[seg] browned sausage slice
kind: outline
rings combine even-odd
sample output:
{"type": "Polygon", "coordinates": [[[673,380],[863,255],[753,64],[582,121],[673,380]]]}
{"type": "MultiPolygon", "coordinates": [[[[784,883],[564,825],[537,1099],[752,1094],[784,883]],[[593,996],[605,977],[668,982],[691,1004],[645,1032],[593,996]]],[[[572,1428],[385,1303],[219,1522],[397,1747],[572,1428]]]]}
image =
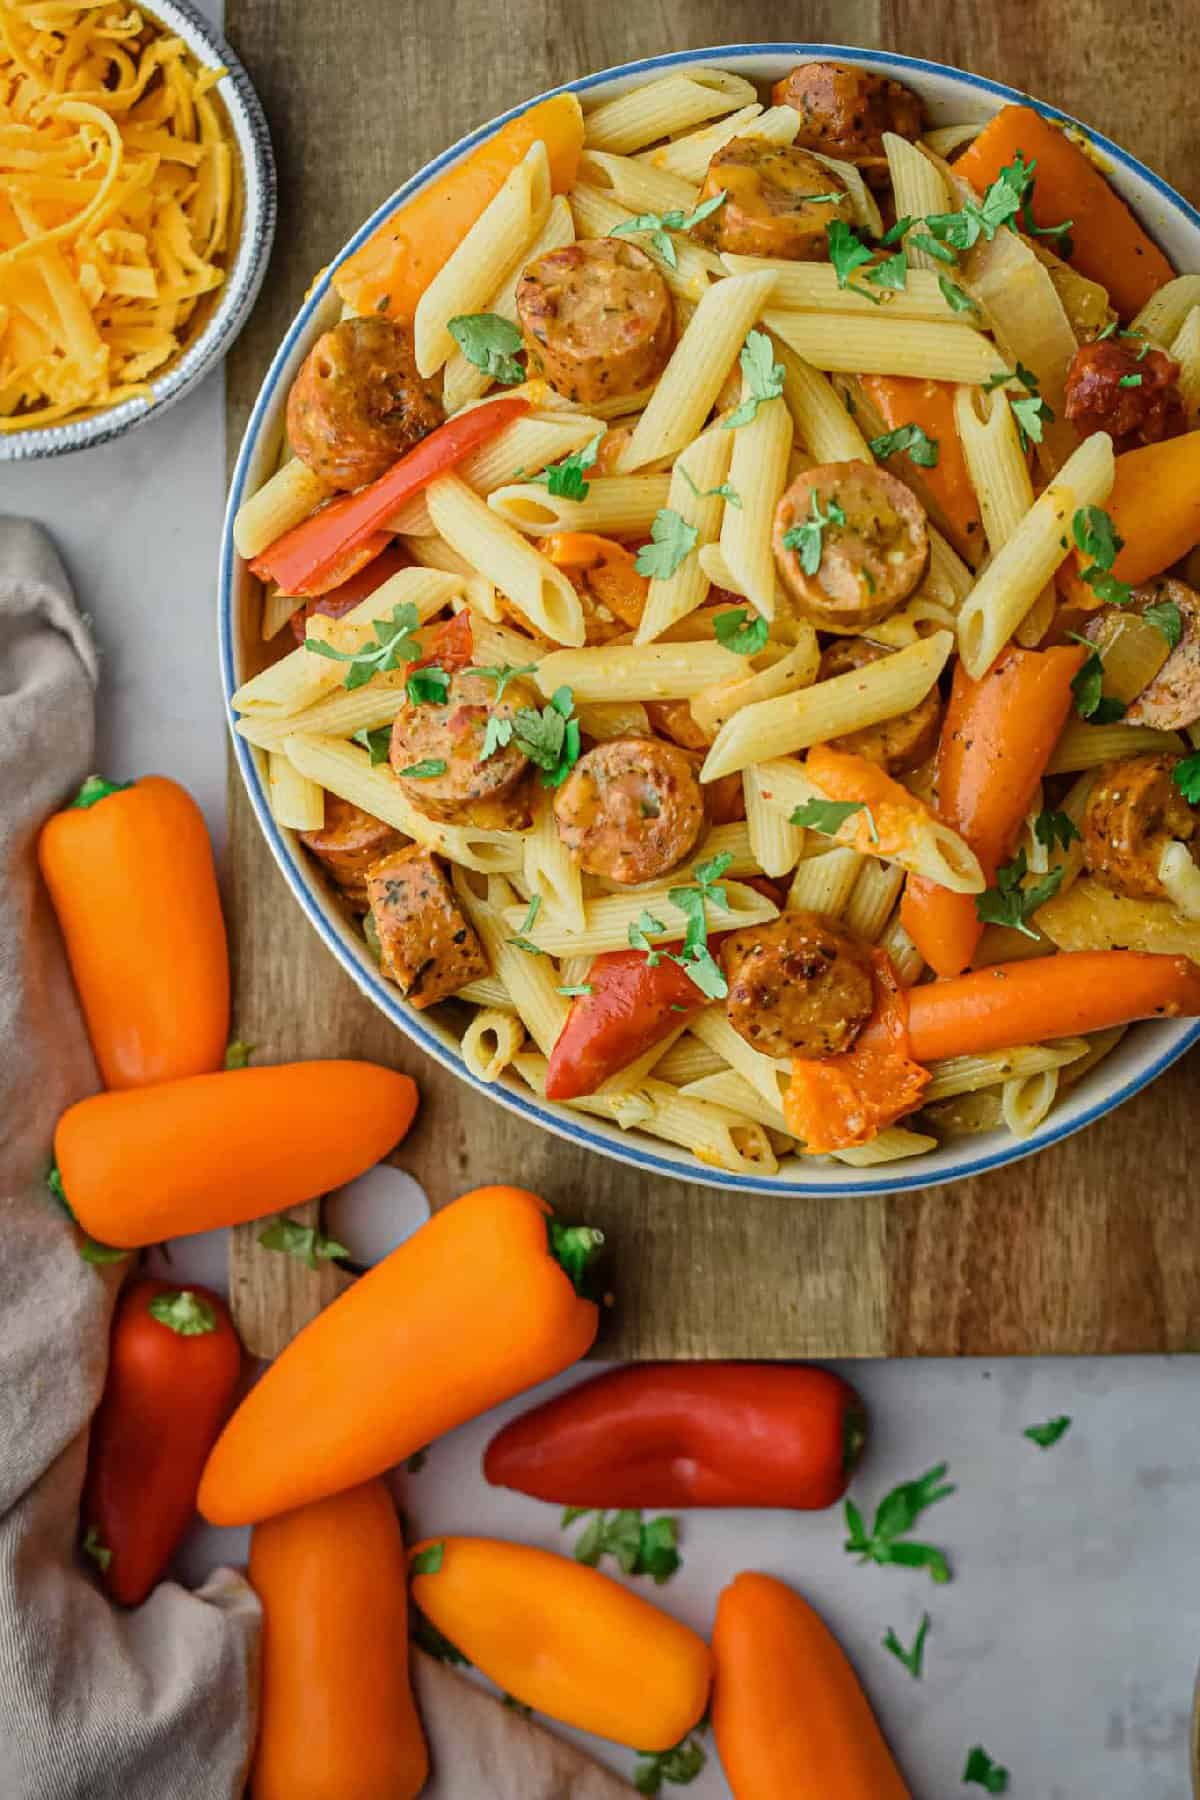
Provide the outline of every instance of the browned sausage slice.
{"type": "Polygon", "coordinates": [[[580,759],[554,800],[558,834],[583,870],[628,886],[652,880],[674,868],[695,846],[704,822],[703,796],[691,758],[677,746],[658,739],[629,737],[600,743],[580,759]]]}
{"type": "Polygon", "coordinates": [[[517,306],[528,357],[529,373],[542,375],[560,395],[586,406],[637,392],[655,381],[669,359],[673,329],[673,307],[667,286],[651,259],[635,244],[612,238],[582,241],[548,253],[527,267],[517,289],[517,306]]]}
{"type": "Polygon", "coordinates": [[[796,143],[857,165],[873,187],[887,185],[888,167],[881,136],[886,130],[914,141],[922,133],[922,103],[912,91],[897,82],[851,67],[827,61],[798,66],[772,88],[773,104],[792,106],[802,117],[796,143]]]}
{"type": "Polygon", "coordinates": [[[748,1043],[770,1057],[823,1058],[848,1050],[871,1015],[875,1000],[870,960],[865,949],[823,915],[806,911],[791,911],[768,923],[729,934],[721,943],[720,960],[730,988],[725,1003],[728,1020],[748,1043]]]}
{"type": "Polygon", "coordinates": [[[1085,436],[1100,430],[1110,433],[1118,452],[1184,433],[1187,418],[1179,389],[1180,364],[1150,344],[1109,338],[1080,345],[1072,360],[1066,377],[1065,415],[1085,436]]]}
{"type": "Polygon", "coordinates": [[[801,613],[822,629],[853,635],[883,620],[909,597],[924,576],[929,552],[927,518],[921,503],[903,482],[883,469],[858,461],[820,465],[798,476],[785,491],[776,508],[773,539],[776,562],[782,581],[801,613]],[[816,534],[815,520],[819,523],[819,562],[811,575],[804,566],[806,544],[812,549],[816,534]],[[793,535],[806,526],[814,526],[802,540],[793,535]]]}
{"type": "Polygon", "coordinates": [[[777,145],[764,138],[738,136],[717,151],[710,163],[698,198],[702,202],[725,190],[727,200],[700,226],[695,234],[718,250],[738,254],[807,261],[828,259],[826,227],[832,219],[853,217],[842,180],[803,149],[790,145],[777,145]]]}
{"type": "Polygon", "coordinates": [[[526,683],[511,680],[497,704],[493,679],[462,670],[452,675],[442,703],[405,703],[393,723],[389,760],[406,795],[418,809],[433,819],[492,827],[514,823],[511,804],[531,764],[514,737],[485,756],[489,719],[511,722],[522,708],[538,708],[538,700],[526,683]]]}
{"type": "Polygon", "coordinates": [[[1084,860],[1090,871],[1105,887],[1132,897],[1167,898],[1157,872],[1162,849],[1173,839],[1197,845],[1197,816],[1173,781],[1173,771],[1181,758],[1169,755],[1147,755],[1104,765],[1094,779],[1084,816],[1082,833],[1084,860]]]}
{"type": "Polygon", "coordinates": [[[1178,608],[1182,629],[1180,641],[1169,654],[1153,680],[1132,700],[1125,715],[1126,722],[1163,729],[1181,729],[1200,719],[1200,595],[1183,581],[1168,578],[1158,580],[1135,590],[1130,607],[1143,615],[1152,606],[1172,604],[1178,608]]]}
{"type": "Polygon", "coordinates": [[[381,971],[399,986],[413,1006],[422,1010],[458,991],[469,982],[489,973],[487,960],[475,932],[459,908],[445,874],[433,854],[414,843],[375,863],[366,881],[371,915],[379,941],[381,971]]]}
{"type": "Polygon", "coordinates": [[[371,864],[404,842],[401,833],[380,819],[331,792],[325,794],[325,817],[322,829],[298,833],[300,840],[325,866],[334,882],[358,911],[365,911],[367,906],[366,876],[371,864]]]}
{"type": "Polygon", "coordinates": [[[288,396],[287,435],[297,455],[318,475],[335,487],[350,489],[377,479],[444,420],[438,391],[418,374],[410,332],[381,316],[343,320],[320,337],[303,364],[288,396]]]}
{"type": "MultiPolygon", "coordinates": [[[[831,740],[831,747],[860,756],[894,774],[904,773],[917,768],[931,756],[937,747],[941,717],[940,695],[936,685],[915,707],[899,716],[831,740]]],[[[878,660],[890,652],[862,638],[841,638],[827,646],[821,658],[818,679],[834,677],[878,660]]]]}

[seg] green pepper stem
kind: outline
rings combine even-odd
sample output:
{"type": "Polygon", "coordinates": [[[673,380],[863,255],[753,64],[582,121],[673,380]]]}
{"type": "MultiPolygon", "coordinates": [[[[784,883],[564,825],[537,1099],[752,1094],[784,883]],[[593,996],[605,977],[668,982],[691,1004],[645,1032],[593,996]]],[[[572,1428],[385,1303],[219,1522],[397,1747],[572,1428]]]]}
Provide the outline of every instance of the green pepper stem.
{"type": "Polygon", "coordinates": [[[550,1218],[547,1222],[548,1251],[568,1276],[579,1295],[590,1298],[590,1278],[605,1241],[603,1232],[584,1226],[565,1226],[550,1218]]]}
{"type": "Polygon", "coordinates": [[[110,782],[98,774],[93,774],[86,778],[76,796],[70,803],[70,809],[87,809],[112,794],[132,787],[134,782],[110,782]]]}

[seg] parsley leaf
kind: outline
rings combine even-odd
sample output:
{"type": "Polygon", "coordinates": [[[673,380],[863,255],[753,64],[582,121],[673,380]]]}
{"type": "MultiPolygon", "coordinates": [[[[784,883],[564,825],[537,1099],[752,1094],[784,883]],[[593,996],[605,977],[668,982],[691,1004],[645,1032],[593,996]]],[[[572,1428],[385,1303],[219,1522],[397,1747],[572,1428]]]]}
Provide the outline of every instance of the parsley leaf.
{"type": "Polygon", "coordinates": [[[957,313],[975,312],[979,310],[976,302],[960,287],[942,275],[938,275],[938,285],[949,306],[957,313]]]}
{"type": "Polygon", "coordinates": [[[1147,606],[1142,617],[1161,631],[1167,642],[1169,649],[1173,650],[1178,647],[1183,635],[1183,623],[1180,609],[1174,601],[1166,601],[1147,606]]]}
{"type": "Polygon", "coordinates": [[[224,1058],[224,1068],[228,1070],[243,1069],[249,1065],[250,1058],[256,1046],[241,1040],[233,1040],[227,1046],[224,1058]]]}
{"type": "Polygon", "coordinates": [[[679,513],[669,508],[662,508],[656,514],[651,526],[651,543],[642,545],[637,554],[634,567],[639,574],[655,579],[670,579],[697,543],[698,529],[686,522],[679,513]]]}
{"type": "Polygon", "coordinates": [[[448,672],[436,665],[427,665],[411,672],[406,681],[406,697],[412,705],[444,703],[447,695],[450,679],[448,672]]]}
{"type": "Polygon", "coordinates": [[[1077,509],[1073,517],[1072,530],[1077,548],[1103,570],[1110,570],[1124,544],[1109,514],[1095,505],[1077,509]]]}
{"type": "Polygon", "coordinates": [[[366,749],[369,755],[369,766],[373,767],[388,762],[392,732],[391,724],[374,729],[362,728],[352,734],[352,740],[366,749]]]}
{"type": "Polygon", "coordinates": [[[535,673],[537,664],[519,665],[505,665],[496,666],[473,666],[464,671],[468,674],[490,679],[495,682],[496,688],[494,704],[499,704],[507,686],[513,679],[535,673]]]}
{"type": "Polygon", "coordinates": [[[1034,823],[1035,840],[1052,853],[1058,841],[1065,852],[1072,841],[1080,840],[1081,835],[1073,819],[1063,811],[1044,809],[1036,816],[1034,823]]]}
{"type": "Polygon", "coordinates": [[[561,985],[557,988],[557,992],[565,997],[573,997],[590,996],[593,992],[593,985],[586,983],[573,985],[561,985]]]}
{"type": "Polygon", "coordinates": [[[995,1763],[980,1745],[970,1749],[962,1779],[963,1785],[974,1784],[984,1788],[989,1794],[996,1795],[1008,1792],[1009,1770],[995,1763]]]}
{"type": "Polygon", "coordinates": [[[839,287],[844,288],[850,286],[850,277],[856,269],[873,260],[873,252],[858,236],[854,229],[843,220],[839,219],[830,222],[825,228],[829,252],[829,259],[834,269],[839,287]]]}
{"type": "Polygon", "coordinates": [[[82,1553],[94,1562],[102,1572],[107,1572],[112,1562],[113,1551],[102,1543],[99,1537],[98,1529],[91,1525],[87,1530],[81,1545],[82,1553]]]}
{"type": "Polygon", "coordinates": [[[845,1501],[845,1517],[849,1535],[844,1547],[848,1553],[858,1555],[861,1561],[929,1569],[933,1581],[939,1585],[950,1581],[950,1571],[944,1552],[925,1544],[902,1541],[927,1509],[955,1492],[955,1486],[943,1482],[948,1466],[943,1462],[917,1480],[900,1485],[885,1496],[877,1508],[869,1535],[862,1514],[852,1501],[845,1501]]]}
{"type": "Polygon", "coordinates": [[[529,955],[540,956],[545,952],[530,940],[527,934],[533,929],[541,907],[541,896],[535,893],[529,900],[527,911],[520,928],[520,934],[506,940],[529,955]]]}
{"type": "Polygon", "coordinates": [[[417,1552],[410,1558],[410,1568],[413,1575],[437,1574],[442,1569],[444,1558],[444,1541],[439,1541],[430,1545],[425,1549],[417,1552]]]}
{"type": "Polygon", "coordinates": [[[1102,696],[1103,664],[1101,655],[1086,638],[1079,638],[1077,634],[1071,634],[1088,648],[1089,653],[1084,663],[1070,682],[1078,715],[1097,724],[1112,723],[1124,716],[1127,707],[1119,699],[1102,696]]]}
{"type": "Polygon", "coordinates": [[[1064,870],[1061,866],[1050,871],[1030,888],[1022,886],[1028,870],[1026,853],[1022,848],[1012,861],[997,870],[996,885],[975,896],[976,914],[981,921],[1014,928],[1027,937],[1036,938],[1037,934],[1026,921],[1043,904],[1054,896],[1062,882],[1064,870]]]}
{"type": "Polygon", "coordinates": [[[938,442],[930,438],[920,426],[914,423],[908,423],[871,440],[869,446],[873,455],[884,460],[897,453],[904,452],[916,466],[928,468],[936,467],[939,461],[940,447],[938,442]]]}
{"type": "Polygon", "coordinates": [[[865,812],[873,841],[878,842],[879,836],[872,809],[864,802],[838,802],[813,798],[796,807],[790,816],[791,824],[815,831],[822,835],[834,836],[849,818],[861,811],[865,812]]]}
{"type": "Polygon", "coordinates": [[[912,215],[903,215],[877,240],[882,246],[890,246],[900,242],[916,221],[912,215]]]}
{"type": "Polygon", "coordinates": [[[638,232],[649,232],[652,248],[671,269],[678,267],[678,256],[670,232],[687,233],[717,210],[727,199],[726,190],[721,190],[687,214],[680,208],[671,209],[661,214],[650,212],[636,215],[612,228],[608,235],[617,236],[638,232]]]}
{"type": "Polygon", "coordinates": [[[784,548],[797,551],[804,574],[815,576],[819,568],[823,553],[823,531],[831,525],[841,527],[846,524],[846,516],[842,507],[831,497],[828,503],[828,510],[823,513],[818,493],[813,489],[810,494],[810,512],[808,518],[787,530],[783,537],[784,548]]]}
{"type": "Polygon", "coordinates": [[[580,501],[586,498],[590,484],[585,478],[585,472],[596,462],[603,434],[602,430],[581,448],[531,478],[532,483],[546,485],[549,495],[580,501]]]}
{"type": "Polygon", "coordinates": [[[420,641],[412,635],[419,623],[419,613],[412,602],[398,604],[390,618],[374,622],[375,642],[353,651],[343,651],[319,639],[305,637],[305,648],[312,653],[349,664],[344,683],[345,689],[355,689],[369,681],[375,673],[385,672],[417,659],[421,653],[420,641]]]}
{"type": "Polygon", "coordinates": [[[724,482],[713,488],[701,492],[684,465],[680,462],[675,465],[675,472],[681,476],[695,497],[702,500],[713,497],[723,498],[727,504],[739,509],[742,505],[741,497],[731,483],[724,482]]]}
{"type": "Polygon", "coordinates": [[[912,1646],[910,1650],[905,1649],[894,1631],[889,1627],[882,1641],[884,1647],[900,1661],[914,1679],[920,1679],[923,1672],[923,1662],[925,1643],[931,1622],[927,1612],[923,1617],[912,1646]]]}
{"type": "Polygon", "coordinates": [[[705,863],[695,865],[692,871],[696,886],[669,889],[667,898],[684,916],[687,922],[681,953],[668,953],[709,1000],[725,998],[729,990],[725,976],[707,948],[706,902],[723,909],[727,909],[727,892],[719,880],[733,861],[730,853],[722,853],[705,863]]]}
{"type": "Polygon", "coordinates": [[[544,787],[560,787],[580,757],[581,741],[579,721],[573,714],[573,696],[570,687],[563,686],[556,690],[549,702],[540,712],[533,708],[519,708],[512,722],[514,736],[519,749],[542,770],[541,781],[544,787]]]}
{"type": "Polygon", "coordinates": [[[1031,393],[1011,401],[1012,412],[1017,425],[1022,449],[1027,449],[1030,443],[1042,443],[1044,436],[1044,424],[1055,420],[1054,411],[1039,393],[1031,393]]]}
{"type": "Polygon", "coordinates": [[[1132,372],[1119,378],[1118,385],[1123,388],[1137,388],[1143,385],[1143,375],[1139,372],[1132,372]]]}
{"type": "Polygon", "coordinates": [[[1128,605],[1132,593],[1131,586],[1093,564],[1081,572],[1081,578],[1093,591],[1102,602],[1120,607],[1128,605]]]}
{"type": "Polygon", "coordinates": [[[1189,804],[1200,805],[1200,750],[1176,764],[1173,773],[1173,779],[1176,786],[1189,804]]]}
{"type": "Polygon", "coordinates": [[[1050,1448],[1059,1442],[1069,1429],[1072,1422],[1070,1416],[1060,1415],[1045,1423],[1032,1426],[1024,1430],[1023,1435],[1042,1449],[1050,1448]]]}
{"type": "Polygon", "coordinates": [[[419,761],[396,771],[399,776],[420,780],[434,779],[446,772],[448,765],[445,759],[433,758],[419,761]]]}
{"type": "Polygon", "coordinates": [[[507,386],[524,381],[525,369],[515,356],[522,348],[522,333],[511,321],[496,313],[457,315],[449,320],[447,328],[465,358],[492,378],[507,386]]]}
{"type": "Polygon", "coordinates": [[[327,1236],[315,1226],[302,1224],[286,1215],[281,1215],[259,1234],[257,1241],[263,1248],[288,1254],[303,1262],[312,1270],[316,1270],[320,1261],[348,1259],[350,1253],[347,1247],[327,1236]]]}
{"type": "Polygon", "coordinates": [[[872,284],[891,291],[904,291],[907,285],[908,262],[906,251],[902,248],[892,256],[871,266],[864,271],[864,279],[872,284]]]}
{"type": "Polygon", "coordinates": [[[678,1520],[664,1515],[644,1523],[641,1510],[623,1509],[611,1514],[580,1508],[567,1508],[563,1516],[563,1528],[590,1514],[590,1523],[575,1544],[573,1554],[576,1561],[595,1568],[604,1555],[612,1555],[625,1575],[649,1574],[658,1586],[664,1584],[680,1566],[678,1551],[678,1520]]]}
{"type": "Polygon", "coordinates": [[[654,1797],[660,1795],[664,1783],[681,1786],[688,1786],[699,1777],[707,1761],[706,1753],[693,1736],[664,1753],[643,1753],[645,1760],[639,1763],[635,1771],[633,1785],[639,1795],[654,1797]]]}
{"type": "Polygon", "coordinates": [[[751,328],[739,356],[739,364],[749,393],[737,408],[723,423],[724,429],[734,429],[749,423],[755,418],[759,405],[779,397],[783,392],[785,372],[782,364],[775,363],[772,342],[765,332],[751,328]]]}
{"type": "Polygon", "coordinates": [[[748,656],[756,654],[764,648],[769,636],[769,625],[767,620],[755,613],[749,625],[750,609],[743,607],[715,615],[713,623],[715,637],[722,646],[736,654],[748,656]]]}
{"type": "Polygon", "coordinates": [[[957,265],[957,257],[954,250],[927,233],[914,232],[909,239],[910,245],[922,249],[936,259],[952,266],[957,265]]]}
{"type": "Polygon", "coordinates": [[[649,933],[662,934],[667,929],[664,923],[651,915],[643,908],[637,921],[630,923],[627,933],[628,942],[632,948],[643,951],[650,967],[656,967],[662,959],[663,952],[656,949],[649,939],[649,933]]]}

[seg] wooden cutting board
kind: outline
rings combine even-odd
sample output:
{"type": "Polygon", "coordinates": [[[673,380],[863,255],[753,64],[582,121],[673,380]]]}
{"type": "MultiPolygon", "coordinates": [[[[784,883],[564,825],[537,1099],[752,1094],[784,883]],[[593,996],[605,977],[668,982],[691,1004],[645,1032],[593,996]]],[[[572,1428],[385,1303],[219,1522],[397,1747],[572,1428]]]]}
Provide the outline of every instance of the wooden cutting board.
{"type": "MultiPolygon", "coordinates": [[[[637,1174],[520,1122],[423,1057],[384,1021],[320,947],[271,861],[235,774],[231,780],[230,887],[238,1031],[268,1061],[342,1053],[405,1067],[422,1086],[421,1119],[396,1159],[422,1182],[435,1207],[483,1181],[514,1180],[543,1192],[567,1218],[603,1227],[612,1249],[615,1302],[601,1350],[624,1357],[1002,1354],[1161,1351],[1200,1348],[1200,1188],[1191,1136],[1200,1059],[1195,1054],[1111,1118],[1064,1145],[991,1177],[891,1199],[759,1199],[637,1174]]],[[[281,182],[275,257],[257,310],[228,363],[229,460],[266,366],[310,279],[368,213],[412,171],[475,124],[563,79],[647,54],[724,42],[805,41],[879,45],[977,70],[1051,99],[1123,142],[1195,200],[1200,190],[1187,0],[1131,8],[1122,0],[1000,0],[984,7],[955,0],[652,0],[651,5],[577,5],[574,0],[306,0],[227,0],[227,32],[255,79],[272,126],[281,182]]],[[[272,1354],[346,1279],[259,1250],[244,1227],[232,1251],[234,1298],[252,1347],[272,1354]]]]}

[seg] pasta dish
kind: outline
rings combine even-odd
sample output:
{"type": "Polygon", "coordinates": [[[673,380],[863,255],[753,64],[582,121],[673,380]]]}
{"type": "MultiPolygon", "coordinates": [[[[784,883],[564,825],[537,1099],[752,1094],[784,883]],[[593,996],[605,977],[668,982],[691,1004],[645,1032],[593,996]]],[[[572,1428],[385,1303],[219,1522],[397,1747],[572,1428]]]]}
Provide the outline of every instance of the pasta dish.
{"type": "Polygon", "coordinates": [[[793,1153],[863,1166],[921,1154],[952,1135],[1002,1126],[1026,1136],[1137,1019],[1200,1015],[1200,275],[1177,274],[1076,138],[1027,106],[1005,106],[989,122],[929,127],[915,93],[857,66],[801,64],[765,94],[736,74],[688,67],[582,109],[569,92],[536,103],[392,213],[332,274],[340,308],[295,375],[277,470],[238,510],[234,543],[262,585],[263,668],[233,695],[238,732],[266,756],[274,816],[297,834],[407,1003],[451,1023],[469,1072],[688,1148],[707,1168],[768,1175],[793,1153]]]}

